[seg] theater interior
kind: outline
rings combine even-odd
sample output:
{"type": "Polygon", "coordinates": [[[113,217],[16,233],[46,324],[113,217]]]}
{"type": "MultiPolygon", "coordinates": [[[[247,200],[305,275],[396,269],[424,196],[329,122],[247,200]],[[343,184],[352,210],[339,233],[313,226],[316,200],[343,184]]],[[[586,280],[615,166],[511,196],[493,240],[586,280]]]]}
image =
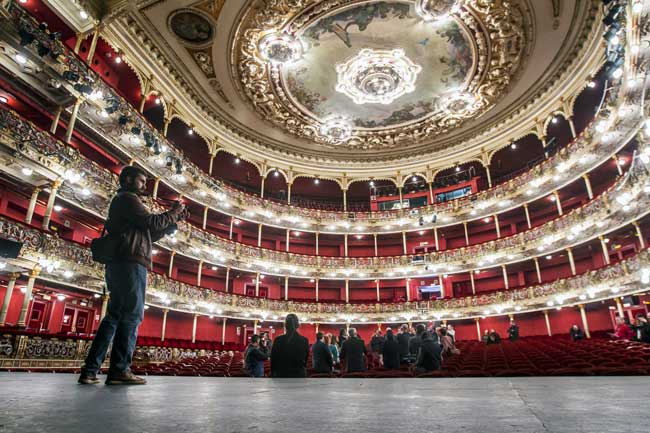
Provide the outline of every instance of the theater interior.
{"type": "Polygon", "coordinates": [[[621,321],[635,330],[650,305],[650,119],[645,108],[650,60],[650,0],[0,0],[0,431],[372,431],[646,431],[640,404],[649,393],[650,346],[639,336],[620,338],[621,321]],[[146,299],[131,370],[149,382],[138,388],[80,387],[75,380],[110,301],[102,264],[93,261],[89,244],[101,235],[122,168],[131,164],[148,173],[147,194],[141,199],[152,212],[163,212],[180,199],[191,213],[175,232],[155,242],[147,280],[146,299]],[[444,355],[441,370],[386,369],[378,353],[367,354],[363,372],[316,373],[308,360],[306,379],[272,379],[268,360],[264,379],[249,378],[244,353],[253,335],[282,336],[287,313],[299,316],[299,333],[315,344],[317,333],[336,335],[353,327],[367,346],[375,333],[406,326],[451,329],[459,353],[444,355]],[[499,344],[486,344],[486,335],[495,332],[502,336],[499,344]],[[575,342],[569,332],[575,324],[585,337],[575,342]],[[518,325],[519,339],[508,339],[511,323],[518,325]]]}

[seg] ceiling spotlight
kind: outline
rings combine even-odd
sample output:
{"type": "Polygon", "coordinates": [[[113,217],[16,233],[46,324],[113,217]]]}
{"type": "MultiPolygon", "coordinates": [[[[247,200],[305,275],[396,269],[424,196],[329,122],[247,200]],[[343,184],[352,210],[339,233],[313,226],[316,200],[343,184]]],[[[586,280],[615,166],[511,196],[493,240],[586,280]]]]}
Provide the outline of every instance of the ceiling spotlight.
{"type": "Polygon", "coordinates": [[[544,258],[546,258],[546,260],[551,260],[552,259],[552,255],[548,255],[544,258]]]}
{"type": "Polygon", "coordinates": [[[276,169],[274,172],[274,177],[278,177],[280,174],[278,170],[276,169]]]}
{"type": "Polygon", "coordinates": [[[558,123],[558,121],[557,117],[554,117],[551,119],[551,123],[556,124],[558,123]]]}
{"type": "Polygon", "coordinates": [[[457,172],[460,172],[461,169],[460,166],[457,165],[455,168],[456,173],[457,172]]]}
{"type": "Polygon", "coordinates": [[[370,181],[369,184],[372,188],[373,187],[375,186],[375,182],[374,181],[370,181]]]}
{"type": "Polygon", "coordinates": [[[62,301],[64,301],[66,297],[66,296],[62,294],[59,294],[56,296],[57,300],[62,301]]]}
{"type": "Polygon", "coordinates": [[[515,150],[517,148],[517,144],[516,143],[512,143],[510,147],[511,147],[512,150],[515,150]]]}
{"type": "Polygon", "coordinates": [[[89,17],[89,16],[85,10],[81,10],[79,13],[80,17],[84,20],[88,19],[89,17]]]}
{"type": "Polygon", "coordinates": [[[636,14],[640,13],[643,9],[643,5],[642,1],[638,0],[634,2],[632,6],[632,12],[636,14]]]}
{"type": "Polygon", "coordinates": [[[26,176],[31,176],[33,173],[33,169],[26,167],[25,167],[21,169],[21,173],[26,176]]]}
{"type": "Polygon", "coordinates": [[[122,61],[122,56],[118,55],[117,55],[115,59],[115,63],[120,64],[122,61]]]}
{"type": "Polygon", "coordinates": [[[15,57],[16,62],[17,62],[20,64],[26,64],[27,60],[24,56],[20,54],[16,54],[15,57]]]}
{"type": "Polygon", "coordinates": [[[6,97],[2,96],[0,96],[0,103],[6,104],[8,101],[8,99],[6,97]]]}
{"type": "Polygon", "coordinates": [[[236,163],[234,164],[239,164],[241,161],[239,157],[236,157],[234,161],[236,163]]]}
{"type": "Polygon", "coordinates": [[[67,279],[71,278],[75,275],[74,274],[72,271],[68,270],[65,270],[63,276],[67,279]]]}
{"type": "Polygon", "coordinates": [[[594,88],[598,85],[597,84],[595,81],[590,81],[587,85],[588,87],[593,89],[594,88]]]}
{"type": "Polygon", "coordinates": [[[317,184],[317,186],[320,182],[321,181],[317,178],[315,179],[314,180],[314,184],[317,184]]]}
{"type": "Polygon", "coordinates": [[[160,105],[161,101],[160,97],[156,97],[154,102],[155,102],[156,105],[160,105]]]}
{"type": "Polygon", "coordinates": [[[55,212],[59,212],[63,210],[62,206],[58,205],[55,205],[53,208],[53,209],[55,212]]]}
{"type": "Polygon", "coordinates": [[[193,129],[190,127],[188,130],[188,134],[191,135],[195,134],[194,133],[193,129]]]}

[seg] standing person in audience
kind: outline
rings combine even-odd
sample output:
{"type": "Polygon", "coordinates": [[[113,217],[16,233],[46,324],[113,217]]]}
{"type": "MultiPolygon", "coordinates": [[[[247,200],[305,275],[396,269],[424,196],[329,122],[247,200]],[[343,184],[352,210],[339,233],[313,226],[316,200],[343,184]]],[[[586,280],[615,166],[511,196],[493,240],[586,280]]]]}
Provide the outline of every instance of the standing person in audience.
{"type": "Polygon", "coordinates": [[[253,335],[244,353],[245,369],[248,372],[249,376],[257,378],[264,377],[264,363],[268,358],[268,352],[266,346],[260,346],[261,337],[257,335],[253,335]]]}
{"type": "Polygon", "coordinates": [[[422,333],[421,341],[415,365],[415,371],[418,373],[429,371],[440,370],[442,365],[442,348],[431,336],[428,332],[422,333]]]}
{"type": "Polygon", "coordinates": [[[486,329],[484,332],[484,333],[481,340],[482,340],[483,343],[487,344],[489,340],[489,330],[486,329]]]}
{"type": "Polygon", "coordinates": [[[645,316],[640,314],[636,316],[636,322],[635,326],[636,336],[637,341],[645,343],[650,343],[650,324],[645,316]]]}
{"type": "Polygon", "coordinates": [[[421,342],[422,336],[426,329],[423,324],[417,324],[415,331],[415,335],[409,339],[409,354],[414,362],[416,359],[421,342]]]}
{"type": "Polygon", "coordinates": [[[143,203],[140,197],[146,194],[147,173],[138,167],[128,165],[121,170],[119,178],[120,188],[111,201],[105,226],[108,235],[115,239],[114,251],[109,252],[113,259],[105,267],[105,280],[110,296],[106,315],[101,322],[85,360],[78,383],[83,384],[99,384],[97,374],[106,356],[109,345],[112,343],[109,368],[106,380],[106,385],[146,385],[146,380],[134,375],[130,369],[137,338],[138,328],[144,316],[145,293],[147,281],[147,269],[152,267],[152,243],[173,232],[177,229],[176,223],[187,218],[189,214],[180,200],[176,201],[170,210],[159,214],[150,213],[143,203]]]}
{"type": "Polygon", "coordinates": [[[624,319],[619,316],[616,320],[616,327],[613,336],[618,339],[626,340],[630,340],[634,337],[634,333],[626,323],[624,319]]]}
{"type": "Polygon", "coordinates": [[[453,326],[454,325],[448,324],[446,327],[447,331],[447,335],[449,335],[452,339],[454,343],[456,342],[455,337],[455,330],[453,326]]]}
{"type": "Polygon", "coordinates": [[[338,339],[339,347],[342,347],[344,343],[348,337],[348,332],[346,328],[341,328],[340,330],[338,339]]]}
{"type": "Polygon", "coordinates": [[[386,330],[386,334],[384,343],[382,349],[383,366],[387,369],[400,369],[400,355],[399,344],[396,339],[391,328],[386,330]]]}
{"type": "Polygon", "coordinates": [[[491,329],[488,335],[488,339],[487,344],[500,344],[501,342],[501,338],[498,332],[493,329],[491,329]]]}
{"type": "Polygon", "coordinates": [[[447,331],[444,327],[440,329],[440,340],[442,348],[442,352],[445,356],[453,354],[459,354],[460,350],[456,348],[454,343],[452,339],[447,335],[447,331]]]}
{"type": "Polygon", "coordinates": [[[338,366],[340,362],[339,353],[339,347],[338,343],[337,338],[335,335],[327,334],[330,338],[329,345],[330,350],[332,354],[333,361],[335,366],[338,366]]]}
{"type": "Polygon", "coordinates": [[[412,335],[408,331],[409,328],[407,324],[402,324],[400,330],[397,336],[397,340],[400,348],[400,359],[402,363],[408,362],[409,348],[409,341],[412,335]]]}
{"type": "Polygon", "coordinates": [[[578,325],[574,324],[571,328],[569,332],[573,342],[584,339],[584,334],[582,330],[578,325]]]}
{"type": "Polygon", "coordinates": [[[508,327],[508,332],[509,338],[511,342],[517,341],[519,338],[519,328],[517,324],[516,324],[514,320],[511,320],[510,325],[509,329],[508,327]]]}
{"type": "Polygon", "coordinates": [[[355,372],[361,372],[366,370],[364,358],[367,353],[364,341],[360,338],[358,336],[355,328],[350,328],[348,332],[349,333],[349,337],[343,344],[341,348],[340,357],[346,364],[346,369],[348,373],[355,372]]]}
{"type": "Polygon", "coordinates": [[[324,335],[321,331],[316,334],[316,341],[312,348],[312,368],[318,373],[331,373],[333,369],[333,363],[332,354],[328,345],[323,341],[324,335]]]}
{"type": "Polygon", "coordinates": [[[371,339],[370,343],[371,351],[376,354],[381,355],[383,346],[385,339],[383,335],[382,337],[381,329],[377,329],[372,338],[371,339]]]}
{"type": "Polygon", "coordinates": [[[260,340],[260,345],[264,347],[267,351],[269,355],[270,354],[272,349],[272,343],[270,335],[268,331],[265,331],[261,333],[260,340]]]}
{"type": "Polygon", "coordinates": [[[276,337],[273,343],[271,355],[271,376],[276,378],[297,377],[306,377],[307,360],[309,355],[309,344],[307,339],[298,333],[298,329],[300,325],[298,317],[295,314],[291,313],[285,317],[285,334],[280,336],[276,337]]]}

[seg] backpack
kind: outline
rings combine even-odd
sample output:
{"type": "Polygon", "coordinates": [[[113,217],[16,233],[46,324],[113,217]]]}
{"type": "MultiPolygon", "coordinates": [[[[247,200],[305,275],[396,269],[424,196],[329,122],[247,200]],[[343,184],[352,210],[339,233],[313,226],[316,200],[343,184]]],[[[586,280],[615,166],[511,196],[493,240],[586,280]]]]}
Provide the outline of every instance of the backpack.
{"type": "Polygon", "coordinates": [[[119,235],[112,235],[106,232],[106,222],[99,238],[92,239],[90,247],[93,261],[103,264],[111,263],[115,259],[119,245],[120,239],[119,235]]]}

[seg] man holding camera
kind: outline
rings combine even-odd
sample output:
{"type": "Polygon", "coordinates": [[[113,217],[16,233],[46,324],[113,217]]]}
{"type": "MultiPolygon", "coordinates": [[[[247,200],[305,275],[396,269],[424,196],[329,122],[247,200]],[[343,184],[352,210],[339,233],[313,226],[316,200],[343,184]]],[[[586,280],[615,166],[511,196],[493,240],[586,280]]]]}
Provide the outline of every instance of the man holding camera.
{"type": "Polygon", "coordinates": [[[152,266],[152,243],[177,229],[176,223],[188,217],[188,212],[180,201],[175,202],[169,211],[158,214],[151,214],[141,201],[140,196],[145,195],[147,178],[143,170],[134,166],[125,166],[119,176],[120,188],[111,202],[105,227],[109,234],[117,240],[113,258],[105,267],[106,286],[110,293],[110,298],[105,316],[98,329],[81,371],[78,383],[83,384],[94,384],[99,383],[97,375],[112,340],[113,344],[110,359],[110,366],[106,381],[106,385],[129,384],[145,385],[147,381],[136,376],[129,370],[137,338],[137,330],[144,317],[145,291],[147,280],[147,268],[152,266]]]}

